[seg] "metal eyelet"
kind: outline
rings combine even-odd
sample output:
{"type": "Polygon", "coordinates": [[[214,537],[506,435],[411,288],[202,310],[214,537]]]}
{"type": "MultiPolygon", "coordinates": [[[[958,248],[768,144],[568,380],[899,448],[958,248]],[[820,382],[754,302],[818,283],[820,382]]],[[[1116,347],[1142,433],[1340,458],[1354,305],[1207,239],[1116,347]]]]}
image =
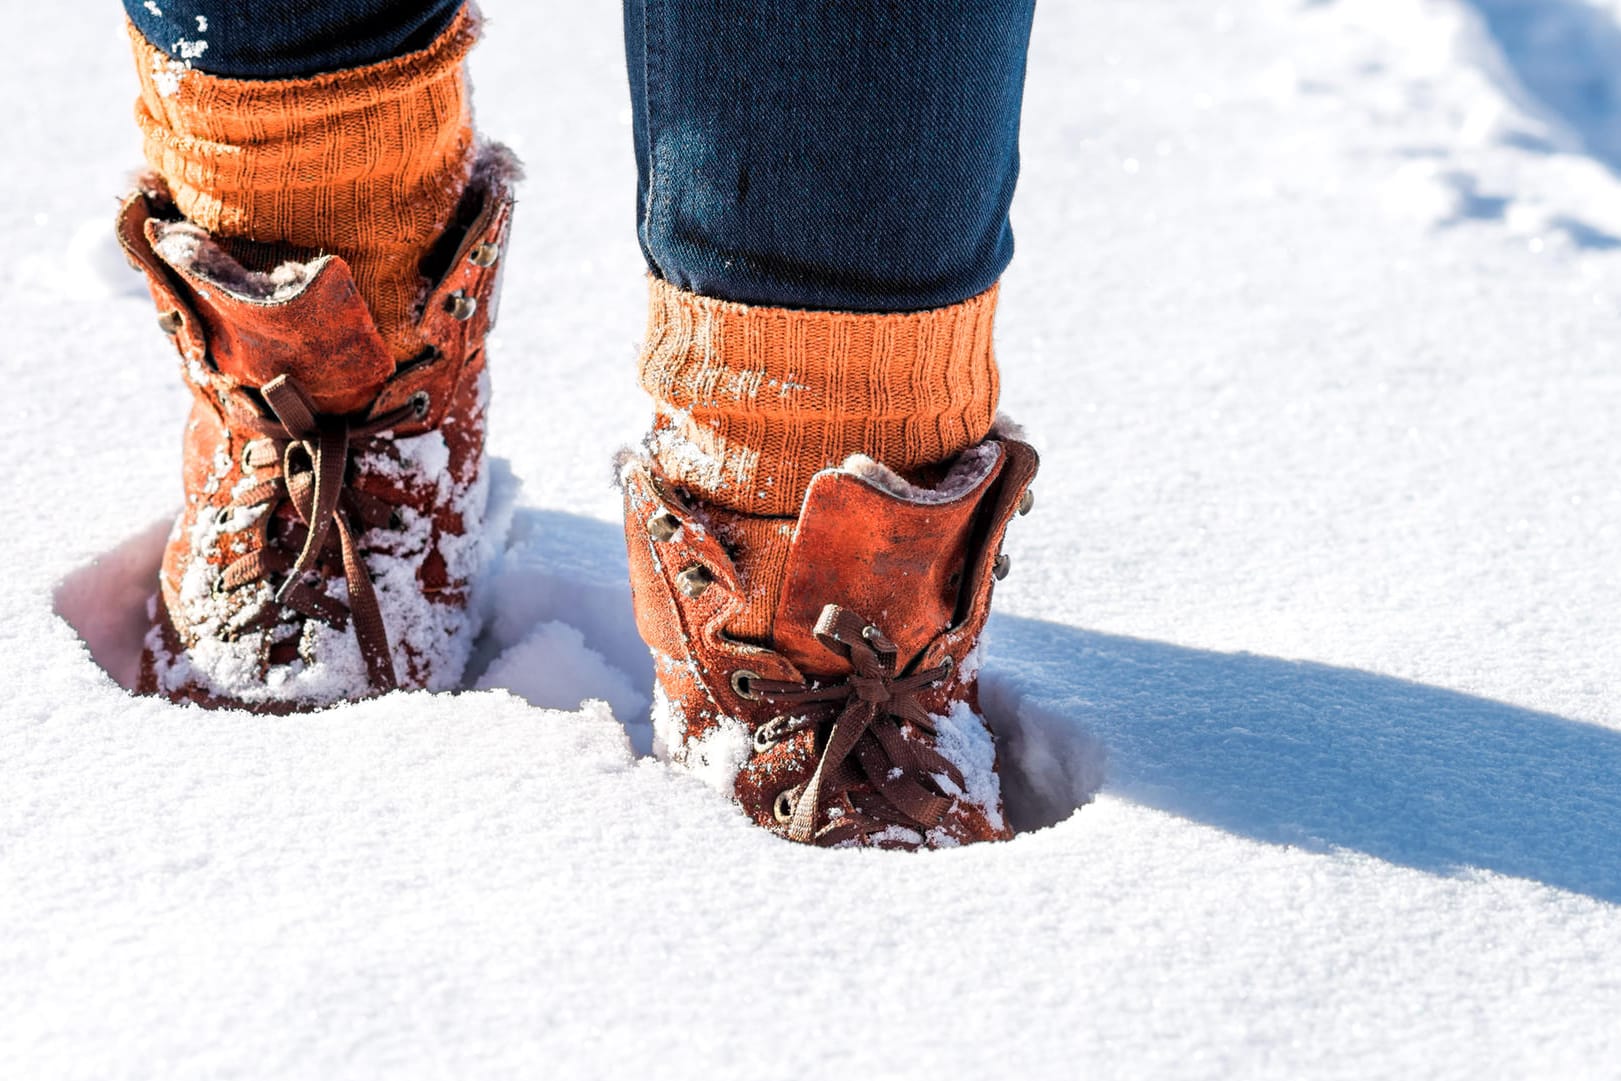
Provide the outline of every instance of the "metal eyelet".
{"type": "Polygon", "coordinates": [[[176,336],[182,328],[183,318],[179,309],[172,309],[160,314],[157,318],[158,325],[165,335],[176,336]]]}
{"type": "Polygon", "coordinates": [[[458,290],[448,297],[448,310],[452,317],[459,321],[467,321],[476,313],[478,305],[477,300],[463,291],[458,290]]]}
{"type": "Polygon", "coordinates": [[[1011,567],[1011,558],[1005,554],[999,554],[993,565],[992,572],[995,579],[999,581],[1005,579],[1009,574],[1011,567]]]}
{"type": "Polygon", "coordinates": [[[251,459],[258,440],[251,440],[244,444],[239,459],[239,464],[241,469],[245,474],[254,471],[256,467],[252,463],[251,459]]]}
{"type": "Polygon", "coordinates": [[[778,822],[786,824],[791,821],[794,815],[795,802],[789,789],[778,793],[773,802],[773,815],[778,822]]]}
{"type": "Polygon", "coordinates": [[[500,253],[496,245],[487,242],[476,245],[469,253],[468,260],[472,265],[481,268],[487,268],[493,266],[498,260],[500,253]]]}
{"type": "Polygon", "coordinates": [[[419,390],[410,396],[408,403],[417,419],[426,419],[431,409],[431,395],[425,390],[419,390]]]}
{"type": "Polygon", "coordinates": [[[707,568],[701,565],[693,565],[680,572],[676,577],[676,584],[682,593],[688,597],[695,599],[701,596],[710,586],[713,582],[713,576],[707,568]]]}
{"type": "Polygon", "coordinates": [[[779,716],[769,721],[754,732],[752,739],[753,750],[757,754],[764,754],[779,744],[783,738],[782,730],[784,718],[779,716]]]}
{"type": "Polygon", "coordinates": [[[670,541],[682,528],[680,520],[672,514],[667,512],[652,517],[646,524],[647,531],[654,541],[661,543],[670,541]]]}
{"type": "Polygon", "coordinates": [[[1023,493],[1017,507],[1017,513],[1021,516],[1028,515],[1033,508],[1035,500],[1033,489],[1027,488],[1023,493]]]}
{"type": "Polygon", "coordinates": [[[215,508],[214,518],[216,527],[224,527],[230,520],[234,513],[234,508],[228,505],[215,508]]]}
{"type": "Polygon", "coordinates": [[[740,669],[733,672],[730,678],[731,689],[739,698],[749,701],[760,701],[760,695],[751,689],[750,682],[761,678],[758,673],[744,669],[740,669]]]}

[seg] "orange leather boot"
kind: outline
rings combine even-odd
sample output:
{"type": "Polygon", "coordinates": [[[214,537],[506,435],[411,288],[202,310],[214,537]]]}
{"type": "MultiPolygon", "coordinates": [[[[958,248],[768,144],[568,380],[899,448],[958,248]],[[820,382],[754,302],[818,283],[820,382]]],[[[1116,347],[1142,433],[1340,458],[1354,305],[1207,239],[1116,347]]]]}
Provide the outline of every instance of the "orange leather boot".
{"type": "Polygon", "coordinates": [[[630,573],[637,623],[656,663],[655,750],[731,794],[753,821],[791,840],[822,845],[921,848],[1007,838],[993,738],[980,712],[977,695],[978,644],[994,585],[1009,569],[1000,547],[1012,516],[1029,509],[1037,456],[1019,437],[990,428],[995,383],[989,351],[989,298],[951,309],[898,317],[755,309],[686,295],[654,282],[654,313],[642,373],[659,411],[648,453],[621,464],[630,573]],[[890,388],[932,382],[936,375],[951,385],[889,413],[890,388]],[[902,473],[852,449],[864,442],[891,462],[924,448],[902,473]],[[817,449],[787,461],[782,447],[812,445],[817,449]]]}
{"type": "Polygon", "coordinates": [[[376,325],[344,259],[327,255],[262,273],[246,270],[205,231],[181,216],[160,179],[151,176],[122,204],[117,233],[132,263],[144,273],[194,399],[184,446],[185,505],[167,544],[138,689],[207,705],[274,711],[313,708],[401,687],[443,689],[457,686],[476,631],[467,592],[490,547],[481,532],[488,484],[483,451],[487,386],[483,341],[493,321],[499,273],[510,222],[516,162],[502,147],[485,147],[447,231],[425,265],[427,292],[410,329],[424,344],[416,355],[398,361],[376,325]]]}

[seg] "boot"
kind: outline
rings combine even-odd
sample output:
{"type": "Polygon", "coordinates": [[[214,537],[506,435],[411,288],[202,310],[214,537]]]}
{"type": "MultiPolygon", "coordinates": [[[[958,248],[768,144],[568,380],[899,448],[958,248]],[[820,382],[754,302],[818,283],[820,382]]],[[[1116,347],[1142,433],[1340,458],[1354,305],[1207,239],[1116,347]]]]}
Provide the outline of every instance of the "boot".
{"type": "Polygon", "coordinates": [[[424,344],[417,354],[399,361],[380,332],[345,260],[331,255],[282,264],[269,274],[247,270],[206,232],[181,216],[162,181],[151,176],[122,204],[117,233],[131,262],[144,273],[194,399],[184,444],[185,505],[167,544],[140,671],[139,691],[202,704],[277,712],[321,706],[400,688],[449,689],[458,684],[477,629],[467,593],[489,547],[481,533],[487,490],[483,435],[488,391],[483,343],[494,318],[499,274],[510,222],[516,161],[501,147],[483,149],[453,220],[424,265],[427,293],[410,329],[424,344]]]}
{"type": "Polygon", "coordinates": [[[750,515],[709,503],[671,482],[653,458],[632,458],[621,467],[630,573],[638,628],[654,656],[657,683],[654,716],[656,750],[726,789],[756,823],[790,840],[826,846],[936,847],[1007,838],[993,740],[977,702],[978,647],[994,584],[1009,571],[1000,546],[1012,515],[1029,511],[1037,455],[1020,439],[997,433],[962,453],[936,483],[923,488],[863,455],[814,474],[795,518],[750,515]],[[743,641],[730,631],[744,625],[766,628],[759,642],[743,641]]]}

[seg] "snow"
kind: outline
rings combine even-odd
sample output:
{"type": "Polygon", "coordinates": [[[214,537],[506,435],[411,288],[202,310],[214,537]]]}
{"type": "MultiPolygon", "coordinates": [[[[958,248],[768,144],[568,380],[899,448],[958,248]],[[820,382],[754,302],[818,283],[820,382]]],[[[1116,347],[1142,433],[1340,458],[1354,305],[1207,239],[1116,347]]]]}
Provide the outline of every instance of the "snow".
{"type": "Polygon", "coordinates": [[[574,710],[590,699],[602,699],[615,715],[634,719],[648,712],[648,697],[634,684],[629,676],[584,643],[583,633],[563,622],[549,621],[536,626],[522,641],[502,652],[476,684],[479,690],[502,689],[515,693],[535,707],[574,710]]]}
{"type": "MultiPolygon", "coordinates": [[[[365,660],[353,628],[311,619],[279,622],[261,630],[225,635],[272,601],[273,589],[263,580],[228,592],[219,587],[229,561],[195,558],[188,562],[179,583],[177,623],[194,629],[198,639],[180,655],[169,653],[160,627],[152,626],[144,640],[153,653],[156,679],[163,690],[177,693],[189,687],[247,703],[292,700],[314,708],[366,695],[370,687],[365,660]],[[265,641],[282,642],[299,635],[299,660],[261,676],[265,641]]],[[[366,532],[361,540],[396,671],[408,671],[413,659],[431,674],[426,684],[433,690],[457,689],[471,657],[485,604],[479,597],[467,608],[438,602],[420,589],[422,567],[434,550],[431,517],[405,504],[394,508],[395,522],[366,532]]],[[[407,491],[433,492],[434,505],[454,511],[465,531],[441,534],[436,544],[448,582],[472,582],[475,594],[487,587],[504,544],[508,497],[497,498],[498,514],[486,516],[491,486],[486,462],[475,463],[470,476],[459,483],[450,473],[450,450],[440,431],[396,439],[354,455],[354,474],[387,477],[407,491]]],[[[233,508],[229,515],[198,514],[189,530],[190,551],[205,554],[218,549],[241,554],[235,534],[261,518],[269,507],[233,508]]],[[[216,490],[235,463],[224,446],[216,454],[203,491],[216,490]]],[[[320,586],[339,603],[349,602],[349,583],[337,578],[320,586]]],[[[238,497],[263,479],[257,472],[240,477],[231,495],[238,497]]],[[[477,413],[488,408],[489,378],[479,375],[477,413]]],[[[274,276],[256,275],[266,286],[281,279],[282,267],[274,276]]],[[[294,274],[295,289],[302,290],[306,280],[294,274]]]]}
{"type": "MultiPolygon", "coordinates": [[[[1241,6],[1114,0],[1040,6],[1026,112],[1016,258],[998,324],[1004,402],[1043,451],[1035,513],[1014,522],[984,666],[983,698],[1001,732],[1012,842],[927,854],[810,851],[768,837],[710,788],[650,757],[650,666],[630,618],[612,459],[648,422],[632,363],[645,316],[615,5],[486,4],[491,35],[473,56],[480,123],[528,160],[492,361],[490,513],[512,518],[463,693],[411,694],[272,720],[174,707],[123,692],[177,487],[186,391],[149,305],[109,275],[113,200],[138,157],[127,46],[117,14],[83,4],[80,48],[21,50],[0,79],[24,108],[13,119],[0,310],[10,331],[0,601],[0,1071],[17,1078],[567,1077],[1613,1077],[1621,1054],[1621,384],[1615,344],[1621,308],[1621,4],[1613,0],[1261,0],[1241,6]]],[[[61,5],[14,10],[17,40],[60,40],[61,5]]]]}
{"type": "MultiPolygon", "coordinates": [[[[960,796],[983,809],[992,830],[1004,828],[1004,818],[997,810],[1000,786],[995,765],[996,752],[994,742],[966,702],[956,701],[946,715],[932,717],[938,732],[937,750],[963,774],[964,782],[960,787],[946,774],[933,774],[935,780],[947,795],[960,796]]],[[[937,830],[937,836],[947,836],[945,830],[937,830]]]]}

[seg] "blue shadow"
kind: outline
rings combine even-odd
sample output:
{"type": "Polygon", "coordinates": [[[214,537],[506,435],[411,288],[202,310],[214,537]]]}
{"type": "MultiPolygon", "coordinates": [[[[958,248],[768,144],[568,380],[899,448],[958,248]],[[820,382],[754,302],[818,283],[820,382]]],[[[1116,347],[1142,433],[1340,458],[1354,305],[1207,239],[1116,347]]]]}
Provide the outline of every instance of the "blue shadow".
{"type": "Polygon", "coordinates": [[[1600,7],[1572,0],[1470,0],[1520,83],[1548,110],[1577,133],[1588,152],[1615,171],[1621,172],[1621,23],[1600,7]]]}
{"type": "MultiPolygon", "coordinates": [[[[1007,740],[1004,768],[1010,815],[1022,829],[1037,828],[1067,819],[1104,784],[1112,794],[1261,841],[1323,850],[1347,849],[1440,875],[1477,867],[1621,904],[1621,731],[1366,672],[1244,654],[1223,654],[1092,632],[1056,623],[998,615],[989,627],[984,701],[993,723],[1007,740]]],[[[651,689],[652,668],[633,626],[620,525],[560,511],[519,507],[513,525],[509,587],[523,594],[519,624],[506,628],[505,642],[487,642],[486,659],[540,622],[562,618],[581,631],[588,645],[619,666],[644,695],[651,689]]],[[[132,676],[145,626],[144,607],[168,530],[164,520],[65,578],[56,592],[56,611],[82,635],[96,661],[116,676],[132,676]]],[[[627,732],[645,754],[644,717],[626,717],[627,732]]]]}
{"type": "Polygon", "coordinates": [[[1440,875],[1474,866],[1621,904],[1621,732],[1441,689],[1349,669],[1249,655],[1206,652],[1026,619],[996,618],[992,628],[990,664],[1050,714],[1086,731],[1108,750],[1108,789],[1114,794],[1261,841],[1309,847],[1349,849],[1440,875]]]}

